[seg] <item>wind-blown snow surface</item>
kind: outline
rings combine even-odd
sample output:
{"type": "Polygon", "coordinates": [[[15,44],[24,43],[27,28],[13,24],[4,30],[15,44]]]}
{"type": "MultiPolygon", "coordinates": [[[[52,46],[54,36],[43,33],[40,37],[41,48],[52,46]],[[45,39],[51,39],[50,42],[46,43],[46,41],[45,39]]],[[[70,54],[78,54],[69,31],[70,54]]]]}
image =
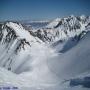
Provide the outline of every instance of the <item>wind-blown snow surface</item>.
{"type": "Polygon", "coordinates": [[[49,67],[50,65],[51,70],[55,72],[57,75],[63,79],[67,79],[73,77],[74,77],[82,73],[86,72],[90,70],[90,64],[89,66],[90,62],[90,47],[89,49],[90,45],[89,47],[90,41],[90,33],[87,33],[89,34],[85,34],[87,35],[83,37],[79,43],[78,41],[78,44],[70,50],[67,52],[63,54],[59,54],[59,55],[51,58],[52,62],[48,62],[49,67]]]}
{"type": "MultiPolygon", "coordinates": [[[[76,31],[80,30],[84,31],[77,35],[78,36],[69,37],[64,40],[58,40],[53,43],[48,44],[41,39],[36,35],[35,36],[35,32],[28,31],[24,29],[22,25],[20,23],[12,22],[7,22],[5,23],[0,25],[0,70],[0,86],[8,86],[13,87],[11,86],[16,86],[20,89],[18,90],[89,90],[90,88],[85,87],[83,88],[81,83],[79,84],[80,86],[73,87],[69,86],[72,84],[72,79],[74,83],[79,77],[79,82],[87,82],[83,79],[86,77],[90,77],[90,72],[89,74],[90,68],[90,46],[89,48],[90,40],[90,35],[89,28],[87,29],[89,30],[79,29],[76,31]]],[[[53,29],[50,29],[52,33],[54,29],[52,26],[53,29]]],[[[55,23],[57,21],[56,19],[55,23]]],[[[86,27],[88,25],[87,23],[86,27]]],[[[59,30],[58,28],[57,32],[59,30]]],[[[50,35],[54,36],[51,34],[50,34],[50,35]]]]}

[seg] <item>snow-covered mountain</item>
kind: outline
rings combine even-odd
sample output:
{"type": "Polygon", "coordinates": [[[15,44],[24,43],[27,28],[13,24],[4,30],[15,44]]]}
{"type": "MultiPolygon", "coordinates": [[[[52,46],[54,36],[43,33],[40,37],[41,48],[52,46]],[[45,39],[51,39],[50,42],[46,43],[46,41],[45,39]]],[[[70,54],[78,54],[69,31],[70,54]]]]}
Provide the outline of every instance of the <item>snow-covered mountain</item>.
{"type": "Polygon", "coordinates": [[[0,23],[0,85],[8,85],[12,86],[14,85],[20,87],[24,87],[19,90],[27,90],[27,86],[29,90],[79,90],[89,90],[90,88],[90,60],[90,46],[89,48],[90,40],[90,16],[84,16],[84,15],[76,17],[72,15],[66,18],[58,18],[49,22],[49,24],[43,28],[40,27],[40,29],[34,29],[34,31],[32,25],[29,25],[32,27],[31,29],[25,28],[24,24],[19,24],[21,23],[9,21],[0,23]]]}
{"type": "Polygon", "coordinates": [[[46,27],[47,28],[37,30],[35,33],[36,33],[36,36],[43,40],[45,42],[50,42],[48,43],[53,42],[60,40],[62,40],[62,41],[67,39],[71,37],[76,37],[74,36],[78,35],[84,31],[88,31],[90,27],[90,18],[88,15],[87,17],[82,15],[83,16],[78,17],[80,16],[77,17],[72,15],[66,18],[58,18],[49,23],[46,27]]]}
{"type": "MultiPolygon", "coordinates": [[[[12,71],[16,73],[19,73],[23,71],[18,69],[22,68],[22,66],[24,63],[28,63],[25,61],[28,61],[30,57],[30,51],[32,47],[33,49],[33,45],[36,45],[38,47],[42,42],[41,40],[36,37],[33,37],[28,31],[24,29],[20,23],[14,22],[6,22],[0,25],[0,56],[1,54],[0,59],[0,66],[7,68],[7,69],[12,71]]],[[[28,67],[28,64],[25,69],[28,67]]],[[[24,66],[23,69],[24,71],[24,66]]]]}

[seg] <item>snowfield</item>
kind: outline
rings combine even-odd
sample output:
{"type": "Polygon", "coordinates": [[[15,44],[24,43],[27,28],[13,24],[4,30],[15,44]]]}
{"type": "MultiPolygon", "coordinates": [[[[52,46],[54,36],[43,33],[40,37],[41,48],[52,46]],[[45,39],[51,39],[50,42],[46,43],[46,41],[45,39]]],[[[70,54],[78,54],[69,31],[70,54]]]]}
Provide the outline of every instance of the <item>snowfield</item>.
{"type": "Polygon", "coordinates": [[[32,30],[26,30],[20,23],[14,22],[7,22],[0,24],[0,88],[7,87],[11,87],[9,88],[15,87],[19,90],[89,90],[90,88],[90,25],[90,17],[86,17],[82,16],[78,17],[78,18],[74,16],[69,16],[71,17],[63,18],[65,19],[58,18],[52,21],[45,27],[39,30],[34,31],[32,30]]]}

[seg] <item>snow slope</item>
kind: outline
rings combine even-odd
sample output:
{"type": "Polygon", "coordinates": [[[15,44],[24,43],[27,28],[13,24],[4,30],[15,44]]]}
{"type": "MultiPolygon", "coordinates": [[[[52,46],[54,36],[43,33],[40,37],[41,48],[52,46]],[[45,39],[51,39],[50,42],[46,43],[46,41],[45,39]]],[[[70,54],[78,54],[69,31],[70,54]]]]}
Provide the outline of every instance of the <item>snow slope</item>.
{"type": "Polygon", "coordinates": [[[47,28],[53,28],[60,22],[61,18],[56,18],[56,19],[51,21],[46,27],[47,28]]]}
{"type": "Polygon", "coordinates": [[[90,69],[90,64],[89,66],[90,62],[90,50],[89,46],[90,42],[90,32],[88,33],[80,40],[76,46],[69,50],[65,53],[61,53],[61,55],[59,52],[58,56],[52,57],[51,60],[53,61],[49,62],[48,60],[48,65],[51,69],[51,70],[57,74],[60,78],[65,79],[66,79],[77,76],[78,75],[89,71],[90,69]]]}

